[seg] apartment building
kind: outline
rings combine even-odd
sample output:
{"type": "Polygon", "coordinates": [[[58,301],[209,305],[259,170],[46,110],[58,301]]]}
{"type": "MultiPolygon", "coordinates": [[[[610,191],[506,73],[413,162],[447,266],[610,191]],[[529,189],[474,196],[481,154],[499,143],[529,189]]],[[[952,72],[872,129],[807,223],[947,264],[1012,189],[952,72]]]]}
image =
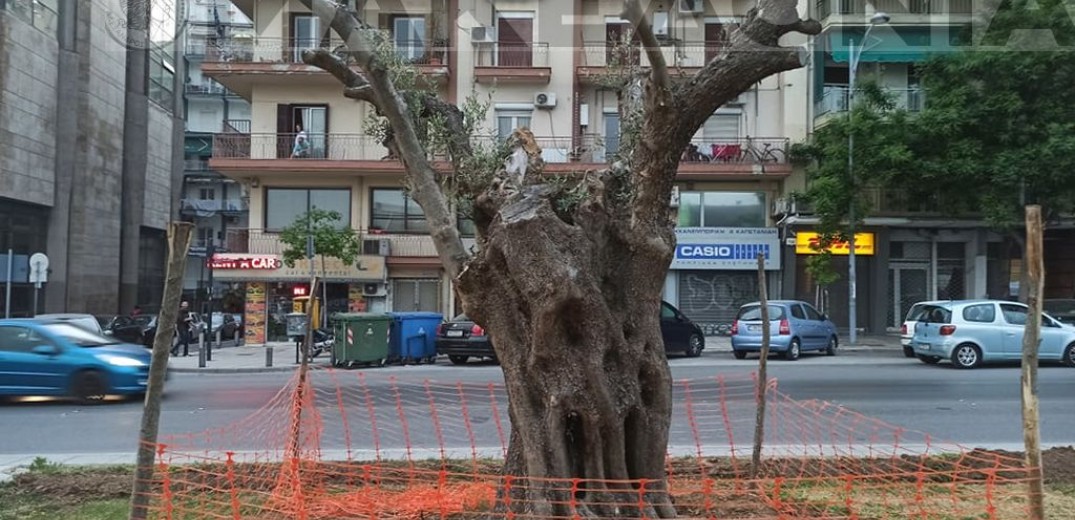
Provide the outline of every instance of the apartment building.
{"type": "Polygon", "coordinates": [[[233,42],[253,38],[253,23],[228,0],[186,0],[186,19],[183,42],[186,76],[183,82],[183,92],[185,119],[184,171],[180,209],[181,218],[193,223],[195,227],[184,280],[184,297],[202,312],[242,312],[242,288],[235,284],[214,281],[206,260],[215,252],[224,252],[228,229],[247,229],[248,199],[241,184],[211,169],[209,163],[213,150],[213,135],[224,132],[249,132],[251,103],[218,82],[201,74],[202,61],[220,61],[233,42]]]}
{"type": "Polygon", "coordinates": [[[127,15],[143,9],[147,3],[123,0],[0,0],[0,126],[4,144],[0,149],[0,251],[5,279],[9,249],[13,254],[13,275],[10,281],[10,308],[3,308],[8,298],[0,298],[0,316],[22,317],[42,312],[85,312],[104,314],[129,311],[134,305],[160,304],[166,252],[165,229],[174,212],[173,187],[177,180],[181,122],[176,118],[175,63],[176,4],[168,1],[153,1],[144,21],[129,25],[127,15]],[[47,281],[37,292],[28,275],[28,256],[44,252],[50,260],[47,281]],[[127,26],[150,27],[150,46],[126,46],[127,26]]]}
{"type": "MultiPolygon", "coordinates": [[[[302,262],[290,269],[279,262],[282,249],[276,233],[311,206],[339,211],[362,236],[364,253],[355,266],[333,265],[328,268],[327,310],[434,311],[450,315],[458,311],[451,286],[440,266],[420,208],[402,189],[402,167],[374,137],[363,133],[370,107],[342,97],[340,85],[327,74],[300,62],[302,49],[339,43],[298,1],[234,0],[235,7],[254,22],[253,38],[232,40],[225,54],[203,60],[202,74],[252,103],[249,131],[217,133],[209,166],[242,185],[249,194],[249,228],[228,231],[227,252],[215,258],[214,279],[245,283],[248,340],[256,342],[279,338],[293,296],[305,294],[310,268],[302,262]],[[291,158],[292,145],[300,128],[312,145],[309,158],[291,158]]],[[[550,173],[601,167],[618,148],[619,124],[616,94],[601,81],[622,62],[648,66],[645,54],[619,43],[629,38],[629,26],[619,18],[623,2],[612,0],[578,0],[559,2],[450,0],[400,1],[361,2],[365,21],[387,32],[399,53],[418,68],[445,99],[458,103],[471,93],[493,96],[486,123],[493,139],[527,126],[541,144],[550,173]]],[[[756,253],[767,253],[774,286],[781,268],[780,238],[769,211],[793,169],[787,159],[787,145],[805,137],[811,113],[804,103],[809,74],[804,69],[767,79],[715,113],[684,152],[678,183],[679,245],[664,297],[714,332],[730,322],[740,304],[756,296],[756,253]]],[[[752,2],[651,2],[647,8],[675,77],[686,78],[717,52],[752,2]]]]}
{"type": "MultiPolygon", "coordinates": [[[[858,326],[876,334],[899,328],[911,305],[922,300],[973,298],[1009,298],[1018,291],[1020,248],[990,230],[985,220],[975,218],[951,219],[931,200],[911,199],[898,188],[868,192],[873,209],[856,239],[858,326]]],[[[958,51],[965,42],[964,30],[973,18],[970,0],[817,0],[810,5],[812,16],[822,22],[823,32],[813,39],[809,94],[812,125],[818,128],[835,117],[847,117],[851,49],[861,49],[856,86],[873,81],[884,89],[900,107],[919,111],[929,96],[920,86],[915,68],[932,54],[958,51]],[[887,13],[887,22],[873,17],[878,13],[887,13]],[[864,42],[872,18],[876,22],[864,42]]],[[[780,219],[781,231],[794,245],[784,248],[783,294],[813,301],[818,289],[806,269],[806,259],[813,254],[808,242],[815,237],[817,220],[808,206],[790,198],[781,198],[774,208],[774,215],[780,219]]],[[[847,246],[834,248],[835,268],[844,276],[829,288],[827,311],[840,327],[848,324],[847,246]]],[[[803,186],[797,179],[788,185],[803,186]]]]}

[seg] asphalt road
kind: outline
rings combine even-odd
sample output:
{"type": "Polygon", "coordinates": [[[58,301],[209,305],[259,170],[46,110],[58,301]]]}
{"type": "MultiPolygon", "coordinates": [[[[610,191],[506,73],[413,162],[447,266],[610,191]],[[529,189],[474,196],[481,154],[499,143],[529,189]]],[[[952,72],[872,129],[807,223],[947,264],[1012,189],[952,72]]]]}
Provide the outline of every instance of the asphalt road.
{"type": "MultiPolygon", "coordinates": [[[[953,370],[946,365],[930,366],[887,352],[854,352],[835,357],[807,356],[796,362],[774,360],[768,365],[780,391],[798,402],[825,401],[848,409],[781,402],[771,405],[768,440],[777,444],[875,443],[919,443],[928,433],[934,441],[951,441],[970,447],[1018,447],[1021,443],[1019,366],[986,367],[970,371],[953,370]],[[877,419],[909,430],[902,433],[867,418],[877,419]]],[[[316,407],[325,424],[321,447],[327,450],[431,450],[432,455],[444,445],[450,455],[467,455],[471,449],[498,449],[507,423],[506,397],[495,384],[501,380],[498,367],[491,365],[452,366],[443,365],[348,371],[315,377],[316,407]]],[[[275,434],[287,426],[285,407],[262,409],[292,377],[286,372],[255,374],[175,374],[169,383],[162,416],[162,432],[167,435],[219,429],[209,436],[181,437],[173,442],[191,448],[255,450],[279,447],[275,434]]],[[[757,360],[736,361],[724,353],[708,353],[699,359],[673,359],[673,375],[677,380],[675,417],[671,435],[673,451],[692,454],[698,446],[718,447],[730,444],[749,450],[753,413],[750,373],[756,368],[757,360]]],[[[0,455],[134,452],[141,413],[141,402],[121,402],[89,407],[63,402],[11,402],[0,405],[0,455]]],[[[1046,445],[1075,445],[1075,414],[1071,405],[1075,390],[1075,369],[1045,365],[1040,371],[1042,439],[1046,445]]]]}

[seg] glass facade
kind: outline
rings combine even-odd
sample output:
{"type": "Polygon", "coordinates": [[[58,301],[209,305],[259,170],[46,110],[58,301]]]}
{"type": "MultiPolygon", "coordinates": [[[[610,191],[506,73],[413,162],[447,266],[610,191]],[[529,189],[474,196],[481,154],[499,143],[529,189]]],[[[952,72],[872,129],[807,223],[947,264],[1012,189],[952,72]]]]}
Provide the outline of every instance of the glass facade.
{"type": "Polygon", "coordinates": [[[286,227],[294,222],[307,211],[307,202],[314,208],[339,212],[345,225],[351,222],[351,189],[315,189],[293,188],[266,188],[265,218],[265,229],[271,231],[278,231],[286,227]]]}
{"type": "Polygon", "coordinates": [[[683,227],[765,227],[767,218],[766,198],[763,192],[740,192],[708,191],[706,192],[681,192],[677,226],[683,227]]]}

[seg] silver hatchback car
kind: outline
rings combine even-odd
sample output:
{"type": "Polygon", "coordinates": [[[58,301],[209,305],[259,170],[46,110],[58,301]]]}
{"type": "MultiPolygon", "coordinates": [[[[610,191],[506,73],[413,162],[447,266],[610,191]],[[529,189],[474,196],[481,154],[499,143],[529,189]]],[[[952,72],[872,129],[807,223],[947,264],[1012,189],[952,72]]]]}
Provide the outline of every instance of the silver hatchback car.
{"type": "MultiPolygon", "coordinates": [[[[919,316],[912,341],[916,357],[924,363],[935,364],[942,360],[950,360],[953,366],[960,368],[974,368],[986,362],[1021,360],[1024,329],[1028,314],[1028,307],[1018,302],[987,300],[945,302],[927,305],[919,316]]],[[[1075,328],[1065,326],[1047,315],[1043,315],[1039,359],[1045,361],[1060,361],[1069,366],[1075,366],[1075,328]]]]}

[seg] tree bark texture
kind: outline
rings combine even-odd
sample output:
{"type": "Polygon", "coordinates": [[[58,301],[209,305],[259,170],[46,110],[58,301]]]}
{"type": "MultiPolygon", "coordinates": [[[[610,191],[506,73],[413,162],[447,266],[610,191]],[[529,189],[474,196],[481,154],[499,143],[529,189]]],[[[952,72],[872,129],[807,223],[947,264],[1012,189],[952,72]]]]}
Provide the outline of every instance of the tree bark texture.
{"type": "MultiPolygon", "coordinates": [[[[393,85],[358,14],[327,0],[301,0],[345,41],[347,52],[307,51],[304,60],[333,74],[344,86],[345,96],[371,103],[391,125],[393,150],[403,163],[411,195],[425,211],[438,253],[467,315],[488,331],[505,376],[512,429],[498,511],[547,517],[627,517],[672,518],[676,512],[666,491],[665,459],[672,409],[672,380],[666,360],[659,320],[662,290],[675,245],[671,195],[682,151],[710,113],[765,77],[802,66],[802,52],[777,45],[780,37],[792,31],[820,33],[818,22],[800,20],[793,0],[762,0],[731,39],[730,47],[687,81],[671,83],[638,0],[626,0],[623,16],[636,26],[654,65],[631,102],[641,103],[642,119],[625,157],[604,170],[580,172],[556,182],[544,174],[541,153],[527,129],[516,131],[514,155],[526,151],[525,174],[499,167],[489,185],[454,186],[469,201],[477,231],[477,251],[469,252],[462,246],[450,204],[415,130],[426,119],[435,119],[450,129],[464,128],[461,110],[432,96],[403,96],[393,85]]],[[[452,167],[462,164],[471,152],[468,136],[452,130],[455,140],[447,146],[452,167]]]]}
{"type": "Polygon", "coordinates": [[[1021,390],[1026,464],[1032,469],[1028,479],[1028,499],[1031,520],[1044,520],[1044,496],[1040,432],[1038,388],[1038,351],[1040,343],[1042,312],[1042,297],[1044,277],[1043,244],[1043,232],[1040,206],[1027,206],[1026,211],[1026,246],[1023,266],[1029,280],[1027,304],[1029,308],[1025,328],[1022,349],[1021,390]]]}

